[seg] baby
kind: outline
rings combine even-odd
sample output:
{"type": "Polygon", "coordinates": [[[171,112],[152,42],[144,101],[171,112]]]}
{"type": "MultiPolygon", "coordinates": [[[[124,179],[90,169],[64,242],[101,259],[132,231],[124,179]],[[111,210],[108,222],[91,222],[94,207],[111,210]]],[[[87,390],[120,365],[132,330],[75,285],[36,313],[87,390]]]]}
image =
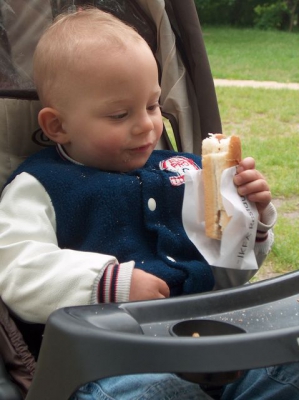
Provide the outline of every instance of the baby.
{"type": "MultiPolygon", "coordinates": [[[[0,207],[0,255],[2,262],[0,285],[3,300],[20,317],[27,321],[44,323],[53,310],[61,307],[106,302],[153,299],[212,290],[216,283],[210,266],[188,238],[182,223],[182,207],[184,195],[184,181],[180,185],[172,184],[182,158],[189,169],[198,169],[201,165],[200,157],[190,154],[155,150],[161,136],[163,126],[159,102],[160,90],[156,61],[148,45],[135,30],[108,14],[92,9],[59,17],[40,39],[34,57],[34,79],[42,106],[38,119],[42,130],[57,145],[41,151],[27,159],[10,178],[3,192],[0,207]]],[[[73,399],[202,399],[207,398],[197,385],[184,381],[172,374],[146,374],[103,379],[86,385],[75,394],[73,399]]],[[[276,215],[268,185],[261,173],[256,171],[253,158],[246,158],[240,162],[234,181],[239,193],[256,203],[260,216],[256,247],[257,260],[259,265],[270,249],[273,239],[271,231],[276,215]]],[[[256,373],[255,381],[262,379],[264,372],[250,371],[243,379],[250,388],[250,373],[256,373]]],[[[235,278],[235,284],[243,284],[249,276],[235,278]]]]}

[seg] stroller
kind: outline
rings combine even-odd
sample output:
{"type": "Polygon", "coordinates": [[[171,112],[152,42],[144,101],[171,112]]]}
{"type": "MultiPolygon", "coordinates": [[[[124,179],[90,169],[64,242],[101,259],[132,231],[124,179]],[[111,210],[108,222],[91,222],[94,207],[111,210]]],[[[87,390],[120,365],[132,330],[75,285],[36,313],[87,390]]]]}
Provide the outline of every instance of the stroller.
{"type": "MultiPolygon", "coordinates": [[[[252,285],[210,293],[160,301],[75,307],[58,310],[51,315],[45,327],[27,324],[10,315],[3,304],[4,331],[9,337],[17,335],[18,339],[13,360],[2,350],[0,399],[17,400],[24,398],[31,400],[66,400],[74,390],[85,382],[112,375],[149,372],[176,372],[186,379],[206,385],[208,393],[217,398],[214,387],[237,378],[240,370],[299,360],[298,339],[299,327],[294,315],[297,311],[298,273],[288,275],[252,285]],[[198,329],[205,338],[196,342],[190,336],[198,329]],[[27,345],[33,354],[41,347],[36,365],[33,356],[25,350],[27,345]],[[14,371],[19,367],[26,376],[21,379],[14,371]],[[267,328],[269,309],[275,316],[267,328]],[[266,320],[263,324],[256,323],[261,312],[266,320]],[[246,318],[256,321],[246,328],[246,318]],[[114,361],[110,354],[118,354],[118,359],[114,361]],[[24,357],[18,355],[18,349],[22,349],[24,357]],[[23,333],[24,343],[18,329],[23,333]],[[242,360],[238,355],[242,349],[242,360]],[[233,323],[227,324],[227,317],[233,323]]],[[[24,1],[2,0],[0,7],[1,50],[0,67],[0,121],[1,126],[0,149],[1,160],[0,173],[1,188],[10,174],[26,157],[44,147],[52,145],[37,126],[37,116],[40,106],[31,78],[31,60],[36,43],[44,28],[62,11],[72,11],[79,4],[88,3],[111,13],[134,26],[149,44],[156,58],[160,73],[162,113],[173,134],[165,129],[159,147],[201,154],[201,141],[211,132],[221,132],[221,123],[213,82],[195,6],[193,0],[95,0],[91,2],[64,0],[40,0],[24,1]]]]}

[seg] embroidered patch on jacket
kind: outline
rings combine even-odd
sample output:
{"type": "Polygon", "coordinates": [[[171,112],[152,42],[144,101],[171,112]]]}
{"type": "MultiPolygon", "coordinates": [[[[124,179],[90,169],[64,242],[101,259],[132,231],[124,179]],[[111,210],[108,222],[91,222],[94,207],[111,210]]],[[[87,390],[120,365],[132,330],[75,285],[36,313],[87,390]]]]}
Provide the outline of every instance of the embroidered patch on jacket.
{"type": "Polygon", "coordinates": [[[176,174],[176,176],[172,176],[169,178],[172,185],[174,186],[178,186],[184,184],[184,176],[186,171],[194,170],[198,170],[200,169],[198,165],[191,159],[187,158],[183,156],[177,156],[161,161],[159,164],[160,169],[172,172],[176,174]]]}

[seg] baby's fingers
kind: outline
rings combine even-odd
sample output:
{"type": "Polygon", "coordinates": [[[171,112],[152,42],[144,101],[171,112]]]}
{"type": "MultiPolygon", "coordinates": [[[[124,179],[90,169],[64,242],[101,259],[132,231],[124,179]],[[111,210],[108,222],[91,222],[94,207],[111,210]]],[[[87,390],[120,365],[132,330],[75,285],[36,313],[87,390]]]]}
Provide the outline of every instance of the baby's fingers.
{"type": "Polygon", "coordinates": [[[254,169],[250,169],[246,170],[241,171],[243,172],[236,173],[238,174],[234,176],[234,182],[236,186],[241,186],[249,183],[254,181],[263,180],[266,182],[262,174],[258,171],[254,169]]]}
{"type": "Polygon", "coordinates": [[[255,203],[259,213],[262,213],[263,211],[268,205],[271,201],[271,193],[268,185],[265,179],[261,178],[256,180],[250,181],[242,185],[237,187],[238,194],[241,196],[246,196],[248,200],[255,203]]]}
{"type": "Polygon", "coordinates": [[[239,165],[237,167],[237,174],[242,172],[243,171],[247,170],[251,170],[255,169],[255,162],[254,158],[250,157],[248,157],[240,161],[239,165]]]}
{"type": "Polygon", "coordinates": [[[271,201],[271,193],[267,182],[263,175],[259,171],[255,169],[255,161],[252,157],[248,157],[241,161],[236,170],[236,174],[234,177],[234,184],[236,185],[239,196],[246,196],[248,200],[255,203],[260,214],[264,210],[271,201]]]}
{"type": "Polygon", "coordinates": [[[160,280],[159,285],[159,293],[163,296],[161,297],[165,297],[168,298],[170,295],[170,290],[167,284],[162,280],[160,280]]]}
{"type": "Polygon", "coordinates": [[[256,203],[256,205],[259,211],[261,211],[266,208],[269,203],[270,203],[272,198],[271,193],[269,190],[268,191],[264,191],[260,192],[252,193],[248,195],[247,194],[247,199],[252,202],[256,203]]]}
{"type": "MultiPolygon", "coordinates": [[[[253,179],[252,176],[254,174],[248,174],[248,180],[246,175],[241,178],[243,179],[239,179],[241,182],[239,185],[235,182],[238,192],[240,196],[248,196],[252,194],[262,192],[269,191],[269,187],[266,180],[261,177],[259,176],[261,175],[256,175],[256,179],[253,179]]],[[[238,176],[236,176],[235,179],[237,181],[238,176]]]]}

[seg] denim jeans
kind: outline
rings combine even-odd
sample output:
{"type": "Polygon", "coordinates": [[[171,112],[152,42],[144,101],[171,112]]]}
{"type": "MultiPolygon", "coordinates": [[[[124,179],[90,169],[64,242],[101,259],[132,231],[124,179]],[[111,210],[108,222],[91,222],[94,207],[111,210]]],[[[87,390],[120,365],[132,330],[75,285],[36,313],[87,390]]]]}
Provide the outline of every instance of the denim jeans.
{"type": "Polygon", "coordinates": [[[81,388],[72,396],[70,400],[210,400],[210,397],[200,390],[198,385],[190,383],[179,378],[173,374],[164,374],[151,374],[129,375],[107,378],[94,382],[90,382],[81,388]]]}
{"type": "MultiPolygon", "coordinates": [[[[92,382],[85,385],[81,388],[72,396],[71,400],[208,400],[212,398],[202,391],[198,385],[183,380],[172,374],[141,374],[139,375],[129,375],[102,379],[96,382],[92,382]]],[[[224,387],[224,390],[220,400],[299,400],[299,362],[285,365],[253,370],[244,373],[242,377],[236,381],[224,387]]]]}
{"type": "Polygon", "coordinates": [[[299,363],[292,363],[283,365],[248,371],[246,374],[237,381],[231,384],[227,385],[221,398],[221,400],[292,400],[299,399],[299,363]]]}

